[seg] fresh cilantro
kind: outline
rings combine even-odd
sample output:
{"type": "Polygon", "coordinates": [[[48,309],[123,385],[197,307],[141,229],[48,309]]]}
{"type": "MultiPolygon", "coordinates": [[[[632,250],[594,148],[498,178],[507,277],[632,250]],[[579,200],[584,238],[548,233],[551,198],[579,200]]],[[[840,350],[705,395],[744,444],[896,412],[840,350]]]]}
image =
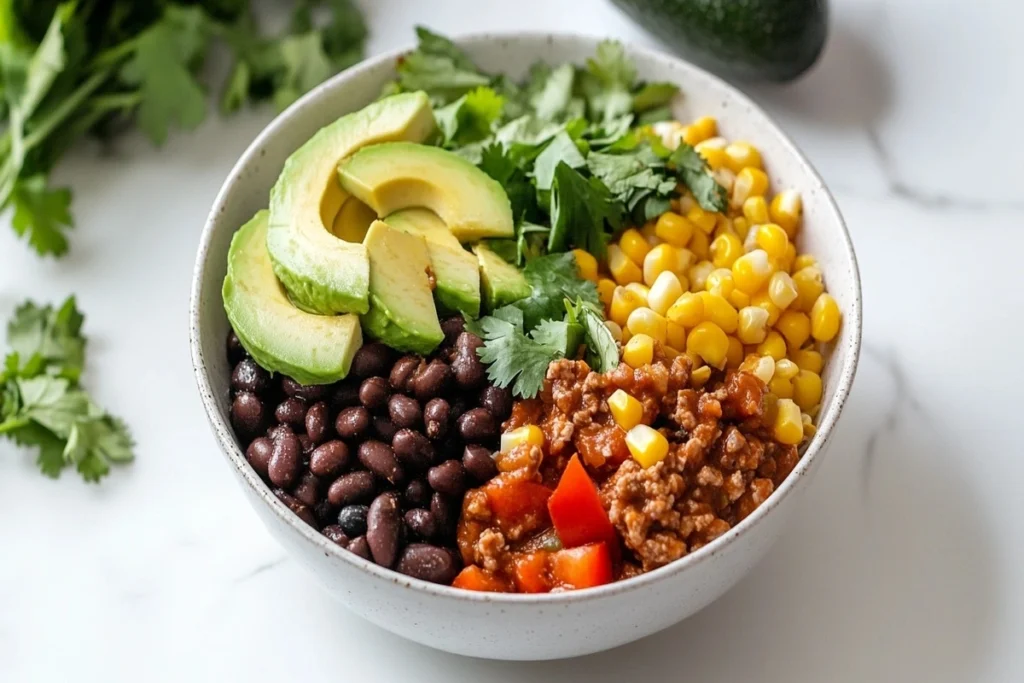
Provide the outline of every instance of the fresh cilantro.
{"type": "Polygon", "coordinates": [[[542,119],[554,120],[562,116],[569,110],[573,97],[573,88],[575,77],[575,67],[571,64],[564,64],[554,69],[549,69],[543,77],[540,87],[530,95],[530,103],[536,116],[542,119]]]}
{"type": "Polygon", "coordinates": [[[544,320],[532,331],[530,336],[539,343],[558,350],[560,357],[574,357],[579,347],[583,342],[584,328],[579,323],[566,320],[544,320]]]}
{"type": "Polygon", "coordinates": [[[593,282],[579,278],[575,258],[570,252],[549,254],[529,260],[522,273],[531,287],[531,295],[510,305],[523,311],[524,326],[527,331],[531,330],[546,319],[561,319],[564,312],[564,299],[580,300],[596,305],[599,301],[596,286],[593,282]]]}
{"type": "Polygon", "coordinates": [[[563,162],[556,167],[550,202],[551,231],[548,243],[549,252],[564,251],[571,247],[581,248],[593,254],[600,259],[604,257],[609,233],[607,227],[617,230],[622,222],[623,206],[613,198],[602,181],[597,178],[587,178],[563,162]]]}
{"type": "Polygon", "coordinates": [[[621,154],[609,154],[593,152],[586,158],[587,167],[594,176],[602,180],[614,197],[628,206],[635,191],[654,191],[663,196],[675,191],[677,183],[674,178],[669,177],[664,169],[664,163],[648,146],[642,146],[629,153],[621,154]]]}
{"type": "Polygon", "coordinates": [[[704,210],[717,212],[725,211],[727,207],[727,194],[725,188],[718,183],[711,174],[706,162],[696,151],[693,147],[681,141],[679,146],[672,154],[669,159],[669,165],[675,168],[682,182],[689,188],[697,202],[704,210]]]}
{"type": "Polygon", "coordinates": [[[68,242],[64,232],[73,226],[73,220],[70,213],[71,191],[65,188],[51,189],[47,187],[45,178],[42,174],[16,180],[9,201],[13,207],[12,226],[18,237],[27,237],[30,245],[41,255],[61,256],[68,250],[68,242]]]}
{"type": "Polygon", "coordinates": [[[565,305],[568,317],[577,320],[583,331],[586,342],[586,361],[592,370],[603,373],[613,370],[619,365],[619,352],[618,347],[600,312],[600,308],[578,299],[575,304],[566,299],[565,305]]]}
{"type": "Polygon", "coordinates": [[[477,351],[482,361],[488,365],[488,378],[496,385],[503,388],[511,385],[514,394],[524,398],[531,398],[539,392],[543,384],[548,365],[562,356],[557,347],[547,345],[524,333],[521,316],[516,324],[515,313],[500,308],[491,315],[480,319],[476,331],[485,343],[477,351]],[[510,323],[505,317],[510,317],[514,320],[510,323]]]}
{"type": "Polygon", "coordinates": [[[664,82],[656,82],[643,84],[633,95],[633,111],[637,113],[643,113],[665,107],[680,90],[675,84],[664,82]]]}
{"type": "Polygon", "coordinates": [[[446,147],[461,146],[482,141],[490,136],[493,124],[501,117],[505,99],[496,93],[492,88],[480,87],[475,89],[451,103],[434,111],[435,118],[443,137],[443,142],[446,147]]]}
{"type": "Polygon", "coordinates": [[[517,225],[535,216],[538,211],[535,190],[526,174],[502,145],[493,143],[482,149],[479,165],[482,170],[502,185],[510,201],[514,219],[517,225]]]}
{"type": "Polygon", "coordinates": [[[626,54],[623,45],[615,41],[605,40],[598,45],[595,56],[587,61],[587,69],[581,73],[581,86],[593,119],[600,121],[606,121],[617,118],[629,113],[633,110],[633,97],[631,92],[636,76],[635,66],[626,54]]]}
{"type": "Polygon", "coordinates": [[[306,92],[325,80],[335,72],[334,66],[324,49],[322,35],[317,31],[311,31],[303,34],[289,36],[281,40],[278,46],[282,68],[277,87],[274,94],[274,104],[279,110],[283,110],[306,92]]]}
{"type": "Polygon", "coordinates": [[[425,90],[436,104],[443,105],[453,101],[476,88],[489,85],[491,78],[480,72],[466,54],[449,40],[422,27],[416,27],[419,43],[417,49],[401,58],[397,67],[399,87],[407,91],[425,90]]]}
{"type": "Polygon", "coordinates": [[[36,357],[47,366],[59,368],[61,377],[77,382],[84,367],[85,340],[80,333],[84,318],[77,308],[74,297],[70,297],[57,310],[50,306],[39,306],[29,300],[16,309],[7,326],[7,340],[12,352],[25,363],[29,363],[36,357]]]}
{"type": "Polygon", "coordinates": [[[563,163],[574,169],[581,168],[587,164],[587,160],[580,151],[576,143],[565,131],[557,134],[537,157],[535,162],[533,174],[537,188],[541,190],[551,190],[556,168],[559,164],[563,163]]]}

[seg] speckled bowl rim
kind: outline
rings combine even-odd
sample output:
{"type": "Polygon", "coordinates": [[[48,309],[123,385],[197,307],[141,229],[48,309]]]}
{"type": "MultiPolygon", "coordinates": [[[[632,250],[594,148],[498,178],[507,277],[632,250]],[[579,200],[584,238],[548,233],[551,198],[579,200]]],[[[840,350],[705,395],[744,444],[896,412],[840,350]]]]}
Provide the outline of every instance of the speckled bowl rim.
{"type": "MultiPolygon", "coordinates": [[[[199,328],[203,272],[213,234],[230,189],[240,181],[241,170],[297,111],[313,105],[327,91],[344,88],[347,80],[384,62],[392,62],[412,49],[412,45],[370,58],[322,83],[290,106],[265,127],[237,161],[217,195],[202,232],[193,275],[190,300],[190,350],[195,376],[205,411],[219,445],[242,480],[292,529],[322,552],[352,564],[387,584],[398,585],[443,598],[473,603],[527,603],[547,606],[589,601],[646,588],[708,560],[757,527],[758,522],[789,496],[815,463],[830,438],[850,392],[859,360],[862,334],[862,291],[858,265],[852,241],[836,202],[816,169],[791,139],[775,123],[758,105],[725,81],[677,57],[627,43],[629,52],[686,71],[690,78],[704,80],[726,92],[737,104],[762,116],[768,123],[768,130],[777,135],[786,150],[808,173],[826,200],[852,268],[853,306],[844,316],[843,324],[853,328],[849,351],[838,378],[834,398],[820,418],[817,431],[793,471],[761,506],[730,530],[707,545],[667,565],[635,577],[593,588],[542,594],[494,593],[468,591],[404,576],[344,550],[298,518],[272,492],[248,464],[227,421],[221,418],[201,348],[199,328]]],[[[486,42],[527,40],[595,42],[599,37],[565,32],[535,31],[469,33],[453,38],[457,44],[466,45],[486,42]]]]}

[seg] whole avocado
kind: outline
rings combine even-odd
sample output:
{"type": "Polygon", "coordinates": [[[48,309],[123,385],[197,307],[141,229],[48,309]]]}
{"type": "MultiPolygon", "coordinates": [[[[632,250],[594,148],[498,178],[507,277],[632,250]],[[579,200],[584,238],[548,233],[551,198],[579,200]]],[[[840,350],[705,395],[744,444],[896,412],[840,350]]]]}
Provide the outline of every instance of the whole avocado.
{"type": "Polygon", "coordinates": [[[796,78],[815,62],[822,50],[827,36],[828,0],[635,0],[611,0],[636,21],[696,63],[720,74],[745,80],[787,81],[796,78]]]}

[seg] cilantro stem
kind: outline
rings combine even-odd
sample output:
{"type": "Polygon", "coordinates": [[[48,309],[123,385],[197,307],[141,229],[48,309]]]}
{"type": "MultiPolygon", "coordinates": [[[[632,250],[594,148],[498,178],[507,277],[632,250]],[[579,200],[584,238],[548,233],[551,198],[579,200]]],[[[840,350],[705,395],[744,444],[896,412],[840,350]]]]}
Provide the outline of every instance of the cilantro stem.
{"type": "Polygon", "coordinates": [[[112,71],[108,69],[95,73],[76,90],[68,96],[48,115],[40,121],[24,139],[24,143],[26,152],[41,142],[58,126],[66,119],[96,90],[106,81],[112,71]]]}
{"type": "Polygon", "coordinates": [[[21,418],[17,419],[11,418],[0,424],[0,435],[17,430],[28,425],[31,421],[29,418],[21,418]]]}

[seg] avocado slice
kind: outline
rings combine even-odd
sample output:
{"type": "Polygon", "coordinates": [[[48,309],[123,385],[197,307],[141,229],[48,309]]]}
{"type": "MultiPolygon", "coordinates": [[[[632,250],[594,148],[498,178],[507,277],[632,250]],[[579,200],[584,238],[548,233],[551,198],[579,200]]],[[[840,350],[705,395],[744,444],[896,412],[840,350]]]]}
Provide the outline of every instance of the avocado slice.
{"type": "Polygon", "coordinates": [[[338,212],[333,224],[331,231],[337,238],[350,242],[361,243],[373,221],[377,219],[377,214],[369,207],[354,197],[348,197],[338,212]]]}
{"type": "Polygon", "coordinates": [[[363,148],[339,164],[341,187],[374,209],[379,216],[387,216],[407,208],[427,208],[436,213],[460,242],[470,242],[489,237],[512,237],[514,233],[511,205],[501,185],[471,163],[452,152],[439,148],[407,142],[387,142],[363,148]]]}
{"type": "Polygon", "coordinates": [[[222,290],[227,317],[243,345],[259,365],[270,371],[283,373],[303,384],[328,384],[344,378],[348,373],[354,353],[362,346],[362,335],[358,317],[354,315],[319,315],[305,312],[293,305],[275,276],[267,248],[268,210],[259,212],[233,236],[228,255],[228,270],[222,290]]]}
{"type": "Polygon", "coordinates": [[[521,272],[514,266],[507,262],[483,244],[473,245],[473,250],[477,256],[480,270],[485,306],[491,311],[531,295],[532,289],[521,272]]]}
{"type": "Polygon", "coordinates": [[[459,312],[471,318],[478,318],[480,309],[480,278],[477,258],[463,247],[437,215],[426,209],[405,209],[383,219],[387,224],[396,229],[421,236],[425,240],[436,283],[434,294],[439,305],[448,312],[459,312]]]}
{"type": "Polygon", "coordinates": [[[369,296],[369,311],[360,318],[367,334],[398,350],[429,354],[444,338],[433,301],[430,277],[431,265],[426,243],[423,237],[396,229],[381,221],[375,221],[369,228],[364,242],[369,258],[370,273],[369,296]]]}
{"type": "Polygon", "coordinates": [[[327,314],[342,312],[365,313],[368,309],[369,264],[363,244],[338,239],[331,231],[346,196],[338,181],[336,169],[339,161],[364,146],[390,140],[424,140],[436,129],[430,104],[425,92],[397,94],[378,101],[361,110],[342,117],[319,131],[288,158],[271,192],[267,244],[276,275],[297,305],[312,312],[327,314]]]}

